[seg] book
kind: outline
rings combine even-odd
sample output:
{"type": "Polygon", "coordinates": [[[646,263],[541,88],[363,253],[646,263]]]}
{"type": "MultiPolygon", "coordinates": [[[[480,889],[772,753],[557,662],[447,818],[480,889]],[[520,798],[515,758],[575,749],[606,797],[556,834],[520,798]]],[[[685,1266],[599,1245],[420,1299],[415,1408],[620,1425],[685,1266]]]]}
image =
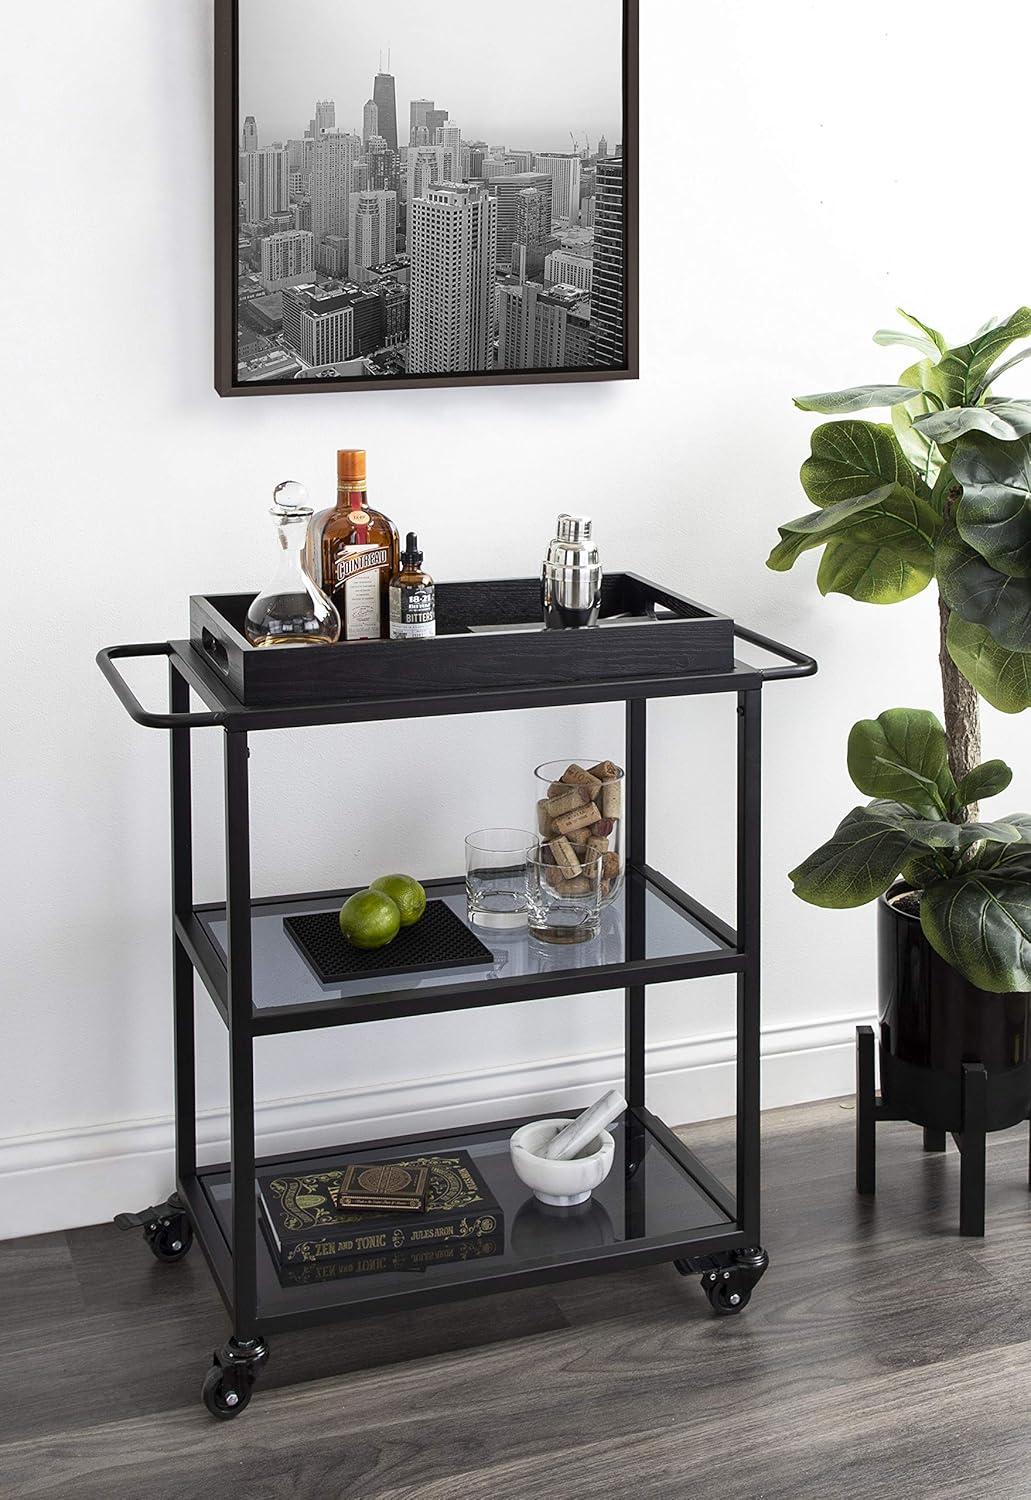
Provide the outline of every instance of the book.
{"type": "Polygon", "coordinates": [[[410,1168],[397,1163],[380,1163],[352,1164],[344,1168],[335,1197],[337,1207],[343,1211],[424,1212],[427,1206],[429,1166],[410,1168]]]}
{"type": "Polygon", "coordinates": [[[453,1153],[400,1158],[389,1164],[414,1170],[425,1166],[429,1172],[427,1205],[424,1213],[378,1214],[339,1209],[336,1199],[346,1167],[355,1163],[343,1162],[324,1170],[297,1174],[271,1169],[257,1174],[263,1219],[273,1253],[280,1264],[312,1263],[471,1239],[503,1236],[503,1214],[467,1151],[453,1153]]]}
{"type": "Polygon", "coordinates": [[[279,1280],[283,1286],[315,1285],[357,1277],[389,1273],[423,1274],[431,1267],[493,1257],[504,1253],[504,1240],[493,1236],[424,1246],[416,1250],[386,1251],[312,1263],[284,1263],[278,1267],[279,1280]]]}

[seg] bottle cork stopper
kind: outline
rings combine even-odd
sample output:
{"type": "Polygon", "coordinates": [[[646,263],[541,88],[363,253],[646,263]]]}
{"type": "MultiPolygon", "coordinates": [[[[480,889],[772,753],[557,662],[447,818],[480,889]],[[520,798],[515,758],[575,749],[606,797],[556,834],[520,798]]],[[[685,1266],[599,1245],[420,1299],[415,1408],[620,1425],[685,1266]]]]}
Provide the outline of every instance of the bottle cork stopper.
{"type": "Polygon", "coordinates": [[[337,451],[337,472],[338,484],[345,485],[352,482],[364,483],[366,479],[366,451],[359,449],[346,449],[337,451]]]}

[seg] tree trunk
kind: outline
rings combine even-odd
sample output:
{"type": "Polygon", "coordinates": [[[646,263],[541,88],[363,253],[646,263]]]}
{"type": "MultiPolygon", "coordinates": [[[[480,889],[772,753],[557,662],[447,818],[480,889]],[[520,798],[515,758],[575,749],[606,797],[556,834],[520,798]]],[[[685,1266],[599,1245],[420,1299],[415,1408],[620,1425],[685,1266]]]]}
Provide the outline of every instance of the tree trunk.
{"type": "MultiPolygon", "coordinates": [[[[939,596],[940,636],[940,648],[939,657],[943,695],[944,719],[950,767],[957,782],[981,762],[981,736],[979,698],[975,690],[959,670],[949,654],[946,641],[947,629],[951,611],[943,599],[939,596]]],[[[968,810],[968,817],[976,817],[976,806],[968,810]]]]}

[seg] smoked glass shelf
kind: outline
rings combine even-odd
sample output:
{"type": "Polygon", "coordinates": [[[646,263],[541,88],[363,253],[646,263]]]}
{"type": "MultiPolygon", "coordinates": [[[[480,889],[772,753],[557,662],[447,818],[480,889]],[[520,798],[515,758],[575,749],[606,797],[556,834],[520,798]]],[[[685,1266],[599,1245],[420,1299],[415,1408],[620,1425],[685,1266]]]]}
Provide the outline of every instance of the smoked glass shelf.
{"type": "MultiPolygon", "coordinates": [[[[424,1258],[389,1251],[373,1252],[350,1261],[291,1267],[280,1277],[260,1225],[261,1213],[256,1207],[258,1314],[264,1328],[274,1331],[281,1318],[321,1320],[345,1315],[372,1301],[378,1310],[465,1295],[485,1281],[494,1289],[548,1279],[578,1266],[615,1257],[667,1261],[688,1234],[696,1245],[703,1241],[713,1252],[738,1240],[731,1209],[721,1204],[705,1184],[707,1173],[691,1152],[650,1113],[641,1108],[612,1130],[617,1149],[611,1174],[587,1203],[572,1210],[541,1205],[513,1173],[508,1146],[509,1136],[525,1120],[517,1119],[434,1136],[337,1146],[323,1151],[259,1161],[260,1170],[274,1165],[287,1171],[321,1170],[327,1159],[376,1160],[417,1150],[419,1154],[468,1152],[488,1183],[501,1211],[501,1230],[481,1242],[470,1241],[458,1251],[440,1245],[424,1258]]],[[[201,1169],[187,1188],[190,1205],[204,1223],[218,1281],[226,1288],[231,1287],[233,1228],[231,1179],[228,1164],[201,1169]]]]}
{"type": "MultiPolygon", "coordinates": [[[[550,948],[530,938],[526,929],[500,933],[476,927],[477,934],[492,953],[494,962],[480,966],[368,977],[323,985],[285,931],[283,917],[300,913],[338,910],[348,890],[252,902],[251,928],[253,1029],[259,1034],[504,1003],[706,974],[734,972],[742,962],[731,931],[656,872],[630,872],[624,893],[602,913],[600,935],[586,944],[550,948]],[[626,906],[639,901],[638,959],[631,957],[626,906]]],[[[224,1020],[229,1018],[225,1003],[229,927],[224,903],[194,908],[194,921],[183,929],[196,948],[195,965],[224,1020]]],[[[466,915],[464,881],[428,882],[431,896],[444,901],[463,921],[466,915]]]]}

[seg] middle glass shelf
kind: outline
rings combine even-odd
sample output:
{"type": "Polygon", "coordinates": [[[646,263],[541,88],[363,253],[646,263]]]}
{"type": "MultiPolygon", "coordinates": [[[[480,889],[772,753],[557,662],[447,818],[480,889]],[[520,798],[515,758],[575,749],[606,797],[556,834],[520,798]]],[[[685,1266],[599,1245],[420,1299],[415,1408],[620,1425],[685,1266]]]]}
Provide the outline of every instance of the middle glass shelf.
{"type": "MultiPolygon", "coordinates": [[[[603,912],[598,937],[579,945],[549,947],[531,938],[525,929],[508,932],[475,929],[492,956],[484,965],[399,974],[370,975],[342,982],[323,984],[284,929],[284,917],[303,913],[336,911],[349,891],[256,899],[251,907],[252,1029],[260,1034],[505,1003],[736,971],[743,960],[727,927],[658,874],[630,869],[622,896],[603,912]]],[[[177,932],[223,1016],[227,1015],[227,917],[224,903],[195,907],[192,921],[177,924],[177,932]]],[[[467,909],[463,880],[426,882],[429,898],[443,901],[464,921],[467,909]]]]}

